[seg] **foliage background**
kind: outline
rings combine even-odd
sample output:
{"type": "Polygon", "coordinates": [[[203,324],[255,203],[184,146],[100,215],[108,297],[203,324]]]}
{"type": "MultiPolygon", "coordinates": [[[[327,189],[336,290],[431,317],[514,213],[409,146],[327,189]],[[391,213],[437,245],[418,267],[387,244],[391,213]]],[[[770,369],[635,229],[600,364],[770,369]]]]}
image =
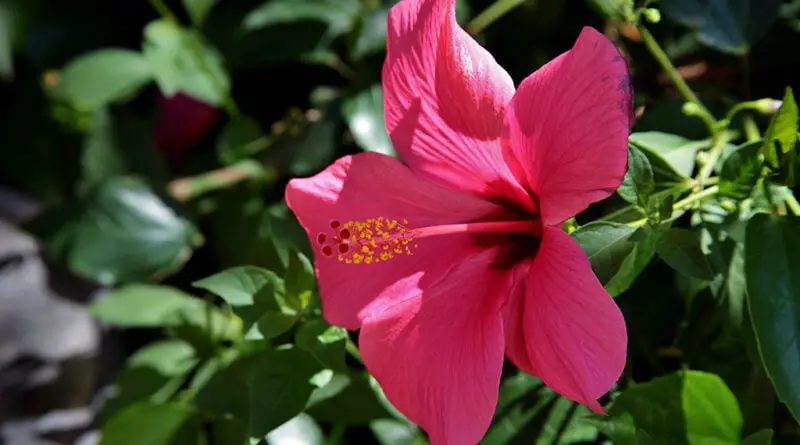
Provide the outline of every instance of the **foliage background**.
{"type": "MultiPolygon", "coordinates": [[[[123,336],[117,346],[126,364],[109,369],[118,389],[98,405],[94,425],[102,430],[102,444],[425,444],[424,435],[391,407],[359,361],[354,336],[321,320],[307,241],[281,197],[288,179],[313,174],[341,155],[367,150],[394,153],[383,128],[380,70],[384,55],[387,0],[266,0],[99,1],[3,0],[0,4],[0,184],[39,202],[36,211],[8,220],[38,239],[46,259],[107,290],[92,303],[91,314],[123,336]]],[[[661,11],[636,12],[623,0],[551,1],[497,1],[516,8],[496,19],[478,14],[497,4],[489,0],[458,0],[458,16],[517,82],[572,45],[582,26],[595,26],[616,41],[630,61],[638,116],[631,141],[631,171],[618,195],[590,208],[568,227],[589,253],[596,271],[623,309],[630,329],[630,361],[622,380],[605,402],[614,400],[611,418],[596,417],[507,365],[496,418],[483,444],[736,444],[800,444],[797,416],[800,409],[800,229],[793,194],[798,113],[788,95],[777,120],[770,102],[745,102],[779,97],[797,81],[800,2],[772,0],[665,0],[644,5],[661,11]],[[710,111],[715,122],[704,124],[705,111],[664,73],[670,59],[710,111]],[[657,41],[666,53],[660,62],[650,44],[657,41]],[[742,101],[733,119],[722,117],[742,101]]],[[[0,385],[0,398],[19,391],[0,385]]],[[[18,310],[4,300],[0,313],[18,310]]]]}

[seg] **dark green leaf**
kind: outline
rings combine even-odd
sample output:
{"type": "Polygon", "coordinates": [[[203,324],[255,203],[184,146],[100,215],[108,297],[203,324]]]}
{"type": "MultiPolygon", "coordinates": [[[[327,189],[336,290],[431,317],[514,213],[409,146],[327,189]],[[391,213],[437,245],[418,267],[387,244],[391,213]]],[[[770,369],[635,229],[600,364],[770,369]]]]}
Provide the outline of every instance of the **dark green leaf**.
{"type": "Polygon", "coordinates": [[[606,284],[618,273],[623,262],[632,252],[636,245],[629,239],[637,229],[624,224],[600,221],[587,224],[572,232],[572,236],[577,240],[588,256],[594,271],[601,283],[606,284]]]}
{"type": "Polygon", "coordinates": [[[52,92],[57,96],[79,107],[93,110],[110,103],[124,101],[130,99],[144,86],[152,80],[153,74],[145,58],[138,52],[125,49],[108,48],[95,51],[85,54],[73,60],[63,68],[59,82],[52,92]]]}
{"type": "Polygon", "coordinates": [[[561,396],[556,402],[548,411],[542,430],[537,439],[537,445],[553,444],[560,445],[590,443],[596,440],[598,436],[598,429],[592,425],[580,421],[576,421],[577,418],[585,417],[591,412],[587,407],[578,405],[574,402],[561,396]]]}
{"type": "Polygon", "coordinates": [[[281,171],[294,176],[304,176],[315,173],[331,162],[335,156],[341,135],[340,130],[341,117],[338,109],[331,106],[322,111],[323,116],[313,122],[309,122],[307,126],[297,134],[293,134],[277,141],[270,149],[270,154],[276,158],[275,165],[281,171]]]}
{"type": "Polygon", "coordinates": [[[343,114],[348,123],[350,131],[358,145],[365,151],[373,151],[394,156],[395,152],[385,126],[383,106],[383,92],[380,84],[376,84],[358,93],[343,103],[343,114]]]}
{"type": "Polygon", "coordinates": [[[311,294],[316,285],[316,281],[314,273],[314,269],[309,260],[301,253],[293,249],[289,254],[289,262],[284,280],[286,288],[286,295],[287,303],[291,305],[295,310],[300,310],[306,307],[310,299],[311,294]]]}
{"type": "Polygon", "coordinates": [[[746,143],[740,146],[723,161],[720,177],[719,187],[721,195],[735,199],[742,200],[750,196],[753,189],[759,180],[762,164],[761,156],[762,142],[756,141],[754,142],[746,143]]]}
{"type": "Polygon", "coordinates": [[[116,142],[116,133],[111,121],[111,115],[107,108],[101,108],[94,115],[90,133],[86,136],[81,157],[82,168],[81,191],[85,193],[104,181],[127,172],[125,162],[116,142]]]}
{"type": "Polygon", "coordinates": [[[633,235],[631,241],[635,242],[634,249],[624,260],[620,266],[618,272],[605,286],[606,290],[613,296],[617,296],[621,294],[631,287],[636,279],[644,270],[648,266],[655,255],[655,249],[656,243],[658,236],[642,231],[641,231],[633,235]]]}
{"type": "Polygon", "coordinates": [[[263,314],[256,322],[251,331],[247,333],[247,338],[252,339],[261,338],[270,339],[278,336],[286,332],[293,327],[297,320],[297,316],[293,314],[288,314],[281,312],[271,311],[263,314]]]}
{"type": "Polygon", "coordinates": [[[745,271],[748,303],[760,353],[769,376],[773,382],[778,397],[785,403],[796,419],[800,419],[800,383],[797,378],[800,372],[800,218],[794,216],[778,217],[759,213],[748,222],[745,241],[745,271]]]}
{"type": "Polygon", "coordinates": [[[248,429],[246,424],[237,419],[219,416],[214,418],[211,428],[211,436],[208,443],[212,445],[216,444],[225,445],[244,445],[248,442],[248,429]]]}
{"type": "Polygon", "coordinates": [[[752,434],[744,439],[740,445],[771,445],[774,432],[770,429],[764,429],[752,434]]]}
{"type": "Polygon", "coordinates": [[[358,60],[385,50],[386,46],[388,8],[384,7],[375,10],[369,11],[367,16],[362,19],[362,24],[360,32],[351,50],[351,57],[358,60]]]}
{"type": "Polygon", "coordinates": [[[588,0],[588,2],[595,11],[606,19],[623,19],[624,4],[624,0],[588,0]]]}
{"type": "Polygon", "coordinates": [[[791,87],[787,87],[784,95],[782,104],[772,119],[764,138],[764,142],[763,151],[767,161],[774,169],[780,167],[779,162],[780,155],[785,153],[794,152],[797,141],[798,123],[800,119],[798,115],[798,108],[793,95],[791,87]]]}
{"type": "Polygon", "coordinates": [[[102,414],[104,420],[134,403],[146,399],[153,403],[165,403],[182,385],[188,372],[198,363],[193,346],[181,340],[165,340],[150,344],[140,349],[130,358],[116,380],[118,390],[115,396],[104,404],[102,414]]]}
{"type": "Polygon", "coordinates": [[[695,141],[673,134],[654,131],[638,132],[630,134],[629,140],[632,144],[645,151],[651,163],[654,175],[666,179],[678,179],[691,176],[694,170],[696,154],[698,150],[709,144],[704,141],[695,141]]]}
{"type": "Polygon", "coordinates": [[[526,425],[530,424],[533,419],[555,400],[557,396],[549,389],[545,389],[539,393],[535,403],[528,405],[521,403],[516,404],[506,411],[502,416],[489,430],[481,443],[484,445],[505,445],[511,443],[520,433],[526,425]]]}
{"type": "Polygon", "coordinates": [[[653,438],[643,430],[639,430],[636,434],[636,445],[658,445],[653,438]]]}
{"type": "Polygon", "coordinates": [[[247,356],[225,364],[218,360],[209,361],[207,365],[199,369],[198,374],[201,378],[192,382],[193,389],[196,391],[195,404],[199,410],[217,417],[224,417],[231,416],[246,425],[249,421],[249,408],[250,392],[249,383],[252,377],[253,365],[259,356],[247,356]]]}
{"type": "Polygon", "coordinates": [[[337,36],[350,30],[359,10],[358,0],[271,0],[250,12],[244,19],[243,28],[250,31],[282,23],[290,23],[307,20],[319,21],[328,25],[328,32],[330,37],[337,36]]]}
{"type": "Polygon", "coordinates": [[[217,141],[216,148],[219,159],[224,163],[229,164],[246,158],[254,154],[264,148],[267,144],[261,127],[255,119],[245,116],[234,116],[223,129],[217,141]]]}
{"type": "Polygon", "coordinates": [[[345,346],[348,336],[347,331],[342,328],[330,325],[322,319],[315,319],[305,324],[297,331],[296,338],[296,342],[297,346],[309,352],[324,366],[336,370],[345,369],[344,358],[345,350],[345,346]]]}
{"type": "Polygon", "coordinates": [[[369,380],[362,375],[349,378],[342,374],[335,374],[330,383],[314,391],[306,411],[320,421],[335,424],[362,425],[378,419],[389,417],[389,413],[378,400],[375,393],[370,386],[369,380]]]}
{"type": "Polygon", "coordinates": [[[657,378],[647,383],[638,384],[626,390],[616,398],[610,410],[611,418],[606,421],[607,425],[603,432],[609,433],[617,445],[633,445],[637,443],[636,431],[644,430],[656,443],[674,445],[739,445],[742,423],[742,418],[736,399],[722,380],[716,375],[699,371],[683,371],[657,378]]]}
{"type": "Polygon", "coordinates": [[[141,403],[132,406],[112,417],[102,428],[100,445],[171,445],[178,431],[188,422],[192,420],[193,414],[188,408],[174,403],[157,404],[141,403]]]}
{"type": "Polygon", "coordinates": [[[746,54],[752,47],[766,32],[778,16],[778,12],[781,4],[780,0],[759,1],[755,0],[665,0],[662,4],[665,13],[678,22],[696,28],[699,40],[705,44],[721,51],[738,54],[746,54]]]}
{"type": "Polygon", "coordinates": [[[512,404],[532,391],[537,390],[542,388],[544,384],[539,378],[520,371],[515,376],[504,379],[500,387],[498,401],[497,411],[501,411],[508,407],[512,404]]]}
{"type": "Polygon", "coordinates": [[[202,26],[207,16],[214,6],[217,0],[182,0],[183,5],[187,12],[193,24],[198,27],[202,26]]]}
{"type": "Polygon", "coordinates": [[[250,383],[250,401],[249,405],[250,425],[250,435],[256,437],[262,437],[272,430],[298,414],[303,410],[314,388],[310,381],[311,377],[321,369],[313,358],[306,353],[295,348],[288,348],[274,351],[260,358],[253,367],[250,383]]]}
{"type": "Polygon", "coordinates": [[[182,92],[214,106],[222,105],[227,100],[230,90],[230,80],[224,68],[222,58],[216,50],[207,44],[197,31],[183,28],[169,20],[156,20],[145,27],[144,34],[143,51],[151,70],[160,89],[167,97],[182,92]]]}
{"type": "Polygon", "coordinates": [[[108,285],[120,282],[145,281],[164,277],[179,269],[192,253],[192,246],[198,242],[198,234],[189,222],[178,215],[152,192],[148,186],[138,179],[126,177],[116,177],[102,183],[89,198],[81,214],[64,224],[50,242],[57,254],[64,257],[72,270],[82,275],[108,285]]]}
{"type": "Polygon", "coordinates": [[[710,280],[714,278],[714,273],[704,252],[702,251],[699,234],[685,229],[675,228],[671,228],[660,234],[656,243],[656,251],[663,260],[672,268],[685,275],[703,280],[710,280]]]}
{"type": "Polygon", "coordinates": [[[633,204],[638,204],[643,207],[647,205],[648,199],[654,188],[654,181],[652,168],[645,154],[635,146],[631,145],[629,149],[628,171],[625,175],[624,179],[617,192],[625,200],[633,204]]]}

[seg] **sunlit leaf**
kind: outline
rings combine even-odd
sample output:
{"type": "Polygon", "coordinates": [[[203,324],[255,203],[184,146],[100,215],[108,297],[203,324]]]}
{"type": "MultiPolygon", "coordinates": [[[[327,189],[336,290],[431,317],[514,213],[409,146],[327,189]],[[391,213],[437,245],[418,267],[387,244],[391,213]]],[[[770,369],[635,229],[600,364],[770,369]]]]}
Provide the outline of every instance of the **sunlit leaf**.
{"type": "Polygon", "coordinates": [[[192,421],[193,413],[188,407],[175,403],[155,404],[145,403],[140,403],[131,406],[113,417],[102,427],[101,445],[140,445],[144,444],[153,445],[171,445],[175,436],[186,423],[192,421]]]}
{"type": "Polygon", "coordinates": [[[351,133],[359,146],[366,151],[373,151],[389,155],[396,155],[385,126],[383,107],[383,97],[382,88],[378,83],[360,92],[343,103],[343,115],[347,120],[351,133]]]}
{"type": "Polygon", "coordinates": [[[105,284],[136,281],[147,281],[169,275],[182,266],[200,240],[194,226],[156,196],[144,182],[131,177],[116,177],[100,184],[86,200],[85,204],[75,216],[64,224],[51,240],[52,246],[73,271],[105,284]]]}
{"type": "Polygon", "coordinates": [[[179,91],[212,105],[218,106],[224,103],[230,92],[230,80],[224,68],[222,58],[218,52],[206,42],[200,34],[194,30],[183,28],[173,22],[165,20],[156,20],[146,26],[144,32],[143,53],[159,87],[166,96],[172,96],[179,91]]]}
{"type": "Polygon", "coordinates": [[[59,80],[53,91],[55,95],[80,107],[92,110],[110,103],[128,100],[153,79],[153,72],[146,59],[141,53],[127,49],[109,48],[87,53],[72,60],[61,70],[59,80]]]}
{"type": "Polygon", "coordinates": [[[798,122],[800,121],[798,114],[798,108],[793,95],[791,87],[787,87],[780,107],[772,119],[764,138],[764,142],[763,151],[769,164],[774,168],[780,167],[779,162],[780,155],[784,153],[793,152],[797,143],[798,122]]]}
{"type": "Polygon", "coordinates": [[[702,141],[695,141],[673,134],[656,131],[637,132],[630,135],[629,141],[639,148],[648,152],[652,167],[656,177],[673,178],[688,177],[692,175],[697,151],[709,143],[702,141]],[[653,162],[653,157],[658,157],[657,161],[653,162]]]}
{"type": "Polygon", "coordinates": [[[717,375],[699,371],[682,371],[654,379],[650,382],[638,384],[624,391],[617,397],[609,411],[611,418],[604,421],[607,425],[602,429],[619,445],[634,445],[638,443],[637,430],[643,430],[655,443],[675,445],[739,445],[742,425],[742,418],[736,398],[717,375]]]}

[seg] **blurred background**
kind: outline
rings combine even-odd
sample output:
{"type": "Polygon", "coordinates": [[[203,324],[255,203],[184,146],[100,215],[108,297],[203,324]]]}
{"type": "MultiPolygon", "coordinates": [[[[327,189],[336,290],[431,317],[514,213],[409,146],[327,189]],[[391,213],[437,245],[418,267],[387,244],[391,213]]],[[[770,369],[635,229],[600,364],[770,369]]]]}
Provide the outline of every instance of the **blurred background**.
{"type": "MultiPolygon", "coordinates": [[[[287,180],[316,173],[339,156],[366,150],[394,154],[384,128],[380,70],[385,54],[386,15],[392,0],[0,0],[0,445],[98,444],[101,428],[112,427],[103,444],[239,444],[256,434],[232,422],[219,400],[198,403],[200,415],[177,417],[172,412],[132,413],[127,408],[145,400],[155,403],[179,399],[213,361],[238,348],[243,332],[220,299],[191,284],[230,267],[253,265],[283,276],[295,266],[308,273],[309,248],[302,232],[281,198],[287,180]],[[172,303],[205,313],[195,324],[169,318],[172,303]],[[157,428],[136,420],[149,415],[174,429],[159,439],[148,435],[157,428]],[[226,320],[215,333],[210,320],[219,315],[226,320]],[[98,304],[107,298],[121,298],[116,304],[98,304]],[[148,294],[140,298],[123,298],[130,293],[148,294]]],[[[800,61],[800,1],[666,0],[656,4],[664,18],[650,27],[681,73],[713,110],[723,110],[739,100],[782,96],[785,86],[797,84],[800,61]]],[[[636,131],[657,130],[695,139],[707,137],[702,122],[679,113],[682,101],[643,44],[635,27],[619,16],[621,0],[527,0],[486,28],[474,18],[495,2],[488,0],[458,0],[458,18],[518,82],[572,45],[583,26],[597,27],[618,44],[631,64],[637,111],[636,131]]],[[[265,424],[261,441],[274,445],[425,443],[417,431],[394,412],[351,354],[345,364],[351,379],[338,391],[320,383],[312,396],[321,400],[284,425],[283,413],[265,424]]],[[[573,406],[531,411],[531,401],[501,419],[507,427],[485,443],[603,443],[596,429],[569,426],[573,406]]],[[[538,383],[511,372],[509,408],[538,383]]],[[[246,397],[231,401],[261,414],[285,402],[267,397],[260,403],[246,397]]],[[[302,343],[300,335],[281,341],[289,330],[317,329],[309,323],[261,335],[278,343],[302,343]]],[[[638,333],[638,341],[660,343],[674,331],[669,327],[638,333]]],[[[679,323],[684,309],[671,307],[659,311],[666,323],[679,323]]],[[[237,377],[208,394],[235,397],[237,377]]],[[[620,203],[612,199],[587,211],[589,219],[620,203]]]]}

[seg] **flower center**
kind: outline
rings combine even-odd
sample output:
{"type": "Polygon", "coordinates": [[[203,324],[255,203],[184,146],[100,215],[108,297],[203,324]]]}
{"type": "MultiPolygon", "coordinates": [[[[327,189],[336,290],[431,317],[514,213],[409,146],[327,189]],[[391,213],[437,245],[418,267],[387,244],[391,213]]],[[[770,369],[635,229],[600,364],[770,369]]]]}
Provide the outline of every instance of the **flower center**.
{"type": "Polygon", "coordinates": [[[316,235],[317,250],[325,257],[334,258],[346,264],[374,264],[388,261],[398,256],[409,256],[418,247],[417,240],[427,237],[460,234],[491,233],[511,233],[541,236],[541,225],[540,220],[487,222],[439,225],[416,228],[409,227],[409,220],[399,220],[383,217],[378,217],[359,221],[349,221],[344,223],[334,220],[329,223],[331,231],[327,233],[321,232],[316,235]]]}

